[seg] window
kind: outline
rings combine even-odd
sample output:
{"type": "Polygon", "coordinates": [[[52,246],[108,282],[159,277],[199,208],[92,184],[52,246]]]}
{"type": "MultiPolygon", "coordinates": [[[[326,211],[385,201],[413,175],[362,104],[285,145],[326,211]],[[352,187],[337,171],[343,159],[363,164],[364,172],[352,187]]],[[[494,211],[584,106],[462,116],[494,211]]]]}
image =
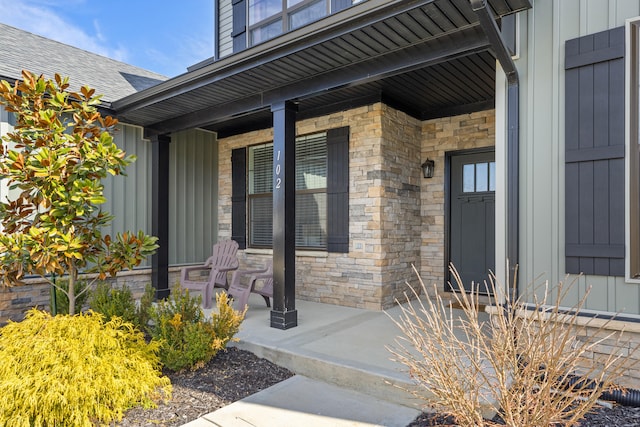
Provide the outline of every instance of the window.
{"type": "MultiPolygon", "coordinates": [[[[296,138],[296,247],[311,249],[327,249],[327,134],[324,132],[296,138]]],[[[272,226],[273,152],[273,143],[269,143],[248,148],[248,175],[249,247],[268,248],[272,246],[273,231],[272,226]]]]}
{"type": "Polygon", "coordinates": [[[495,162],[482,162],[480,163],[472,163],[463,165],[463,192],[467,193],[476,192],[482,192],[495,191],[495,162]]]}
{"type": "Polygon", "coordinates": [[[328,15],[330,4],[329,0],[248,0],[248,10],[249,44],[254,45],[275,37],[283,33],[300,27],[328,15]]]}

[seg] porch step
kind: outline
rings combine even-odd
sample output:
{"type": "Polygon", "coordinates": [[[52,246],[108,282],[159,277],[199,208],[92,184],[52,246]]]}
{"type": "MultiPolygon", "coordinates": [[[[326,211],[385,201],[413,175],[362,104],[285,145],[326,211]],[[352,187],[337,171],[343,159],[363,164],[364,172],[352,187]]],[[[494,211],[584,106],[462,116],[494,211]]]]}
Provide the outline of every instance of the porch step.
{"type": "Polygon", "coordinates": [[[276,347],[241,341],[232,345],[240,348],[249,351],[278,365],[284,367],[297,374],[343,388],[369,395],[378,399],[416,409],[421,409],[424,405],[424,401],[413,396],[409,391],[416,387],[409,378],[396,373],[369,366],[355,366],[346,361],[330,360],[326,357],[321,358],[311,355],[276,347]]]}

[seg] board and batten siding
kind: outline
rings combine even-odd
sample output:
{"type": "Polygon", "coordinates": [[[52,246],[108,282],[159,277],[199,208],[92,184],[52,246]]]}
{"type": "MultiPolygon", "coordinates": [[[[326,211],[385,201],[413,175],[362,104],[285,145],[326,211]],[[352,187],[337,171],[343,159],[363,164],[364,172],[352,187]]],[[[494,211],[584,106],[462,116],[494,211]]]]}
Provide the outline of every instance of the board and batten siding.
{"type": "MultiPolygon", "coordinates": [[[[136,232],[140,230],[151,235],[151,162],[151,147],[149,142],[143,139],[143,128],[123,124],[119,124],[114,135],[114,142],[129,155],[134,155],[138,158],[125,169],[126,176],[109,176],[103,181],[104,187],[104,194],[107,200],[102,208],[115,217],[109,227],[104,228],[103,233],[113,235],[117,233],[127,231],[136,232]]],[[[151,266],[150,258],[143,262],[141,266],[151,266]]]]}
{"type": "Polygon", "coordinates": [[[231,35],[233,27],[233,15],[232,0],[218,0],[218,23],[217,23],[219,58],[223,58],[233,53],[233,40],[231,35]]]}
{"type": "MultiPolygon", "coordinates": [[[[520,49],[516,62],[521,78],[521,92],[520,169],[521,177],[520,200],[521,225],[519,282],[521,290],[530,289],[540,276],[552,283],[572,281],[576,276],[566,277],[565,251],[565,42],[569,40],[622,26],[626,19],[640,15],[640,1],[634,0],[617,1],[613,0],[535,0],[533,9],[519,15],[520,49]]],[[[623,277],[589,275],[578,278],[566,303],[574,303],[591,287],[586,308],[594,310],[640,314],[640,285],[625,283],[623,277]]]]}
{"type": "Polygon", "coordinates": [[[191,130],[173,134],[170,150],[169,216],[170,220],[169,237],[169,265],[201,263],[211,256],[213,244],[217,241],[218,229],[218,155],[216,137],[214,133],[198,130],[191,130]]]}

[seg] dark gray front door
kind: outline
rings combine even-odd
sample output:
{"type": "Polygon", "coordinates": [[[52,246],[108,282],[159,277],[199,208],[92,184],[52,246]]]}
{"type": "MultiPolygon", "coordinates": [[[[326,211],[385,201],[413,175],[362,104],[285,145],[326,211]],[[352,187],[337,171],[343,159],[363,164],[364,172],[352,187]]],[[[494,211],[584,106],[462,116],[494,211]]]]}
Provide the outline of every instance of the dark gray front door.
{"type": "MultiPolygon", "coordinates": [[[[480,284],[482,293],[488,293],[483,283],[488,280],[489,271],[495,270],[495,154],[492,150],[491,152],[452,155],[450,159],[449,212],[449,261],[454,265],[461,277],[465,290],[470,291],[473,282],[480,284]]],[[[452,283],[454,291],[459,288],[447,271],[448,282],[452,283]]]]}

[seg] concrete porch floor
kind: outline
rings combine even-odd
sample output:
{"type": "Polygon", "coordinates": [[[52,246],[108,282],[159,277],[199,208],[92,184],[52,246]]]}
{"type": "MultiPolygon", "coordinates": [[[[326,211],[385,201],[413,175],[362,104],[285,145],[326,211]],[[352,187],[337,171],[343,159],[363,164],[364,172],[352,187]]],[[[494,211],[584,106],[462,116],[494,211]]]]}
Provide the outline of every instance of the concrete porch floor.
{"type": "Polygon", "coordinates": [[[392,346],[401,332],[388,316],[398,318],[402,312],[399,306],[385,312],[365,310],[297,300],[298,326],[287,330],[281,330],[270,327],[270,310],[259,295],[252,294],[249,300],[249,309],[237,337],[240,341],[232,345],[252,352],[294,372],[297,375],[288,380],[185,425],[189,427],[236,426],[301,426],[406,427],[419,413],[425,403],[404,390],[413,386],[405,367],[394,360],[385,346],[392,346]]]}

